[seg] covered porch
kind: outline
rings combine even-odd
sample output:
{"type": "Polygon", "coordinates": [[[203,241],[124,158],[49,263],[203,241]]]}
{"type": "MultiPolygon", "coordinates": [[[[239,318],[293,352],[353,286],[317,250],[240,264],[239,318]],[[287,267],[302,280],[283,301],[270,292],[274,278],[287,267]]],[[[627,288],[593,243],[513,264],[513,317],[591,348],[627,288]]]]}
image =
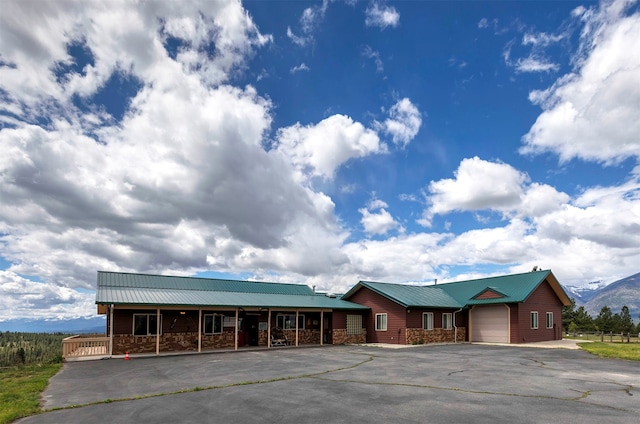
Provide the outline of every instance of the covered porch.
{"type": "MultiPolygon", "coordinates": [[[[334,344],[334,310],[319,308],[271,308],[239,307],[231,308],[158,306],[116,305],[99,305],[99,311],[107,315],[107,325],[106,337],[93,340],[90,349],[88,340],[81,344],[82,337],[75,337],[67,341],[63,350],[65,358],[98,354],[107,356],[140,353],[160,354],[166,352],[202,352],[216,350],[238,350],[247,347],[261,347],[265,348],[310,345],[334,344]]],[[[364,328],[359,328],[363,336],[358,338],[364,341],[364,328]]],[[[337,331],[339,339],[342,333],[337,331]]],[[[345,339],[337,342],[344,343],[345,339]]]]}

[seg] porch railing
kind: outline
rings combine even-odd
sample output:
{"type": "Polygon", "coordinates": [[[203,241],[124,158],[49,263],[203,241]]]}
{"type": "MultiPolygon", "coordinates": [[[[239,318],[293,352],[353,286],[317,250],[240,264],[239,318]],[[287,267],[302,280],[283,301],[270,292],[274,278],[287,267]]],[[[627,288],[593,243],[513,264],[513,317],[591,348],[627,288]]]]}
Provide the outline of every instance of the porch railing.
{"type": "Polygon", "coordinates": [[[84,337],[77,335],[69,337],[62,340],[63,356],[64,359],[70,358],[88,356],[108,355],[109,351],[109,337],[84,337]]]}

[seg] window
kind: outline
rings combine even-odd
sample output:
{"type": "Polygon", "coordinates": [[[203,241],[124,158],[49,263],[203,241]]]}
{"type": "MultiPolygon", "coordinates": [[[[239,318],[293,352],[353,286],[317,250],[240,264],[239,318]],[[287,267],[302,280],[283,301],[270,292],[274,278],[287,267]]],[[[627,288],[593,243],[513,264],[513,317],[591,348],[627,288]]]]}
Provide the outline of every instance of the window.
{"type": "MultiPolygon", "coordinates": [[[[280,314],[282,315],[277,315],[276,322],[277,327],[284,329],[296,329],[296,314],[280,314]]],[[[305,329],[305,316],[299,313],[298,318],[298,329],[305,329]]]]}
{"type": "Polygon", "coordinates": [[[224,316],[219,314],[204,314],[204,334],[221,334],[223,326],[223,320],[224,316]]]}
{"type": "Polygon", "coordinates": [[[422,323],[422,328],[426,330],[433,330],[433,325],[434,319],[433,321],[434,316],[432,312],[425,312],[424,314],[423,312],[422,323]]]}
{"type": "Polygon", "coordinates": [[[452,313],[443,313],[442,316],[442,328],[445,329],[452,329],[452,313]]]}
{"type": "Polygon", "coordinates": [[[553,312],[547,312],[546,315],[546,328],[553,328],[553,312]]]}
{"type": "Polygon", "coordinates": [[[376,325],[375,330],[378,331],[387,331],[387,315],[386,313],[382,313],[380,314],[376,314],[376,325]]]}
{"type": "Polygon", "coordinates": [[[538,329],[538,312],[536,311],[532,311],[530,315],[531,327],[531,329],[538,329]]]}
{"type": "MultiPolygon", "coordinates": [[[[156,335],[157,327],[157,314],[133,314],[133,332],[134,336],[141,336],[156,335]]],[[[160,324],[160,333],[162,327],[160,324]]]]}
{"type": "Polygon", "coordinates": [[[347,335],[360,335],[362,332],[362,315],[349,315],[349,313],[346,317],[346,325],[347,335]]]}

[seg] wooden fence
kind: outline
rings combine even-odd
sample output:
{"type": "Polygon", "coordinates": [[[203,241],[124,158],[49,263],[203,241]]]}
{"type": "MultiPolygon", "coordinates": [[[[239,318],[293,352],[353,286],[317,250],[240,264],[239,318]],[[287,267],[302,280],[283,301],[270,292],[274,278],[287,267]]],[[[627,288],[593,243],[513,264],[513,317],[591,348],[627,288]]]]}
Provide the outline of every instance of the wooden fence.
{"type": "Polygon", "coordinates": [[[622,343],[636,343],[640,342],[640,338],[638,333],[629,333],[597,332],[575,332],[573,333],[566,333],[564,337],[566,338],[575,339],[597,341],[615,343],[613,342],[622,343]]]}
{"type": "Polygon", "coordinates": [[[67,359],[68,358],[88,356],[93,356],[108,355],[109,351],[109,337],[84,337],[77,335],[65,338],[62,342],[63,358],[67,359]]]}

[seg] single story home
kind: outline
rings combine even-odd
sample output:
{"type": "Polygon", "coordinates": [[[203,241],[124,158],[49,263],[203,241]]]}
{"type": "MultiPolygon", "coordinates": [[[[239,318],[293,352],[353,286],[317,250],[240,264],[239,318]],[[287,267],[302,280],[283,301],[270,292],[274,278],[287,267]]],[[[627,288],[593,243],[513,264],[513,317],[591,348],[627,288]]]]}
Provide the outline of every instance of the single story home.
{"type": "Polygon", "coordinates": [[[198,351],[217,349],[236,349],[246,346],[262,346],[344,344],[369,342],[408,344],[462,341],[516,343],[561,339],[561,308],[571,302],[551,271],[541,271],[436,285],[422,286],[360,281],[343,296],[331,296],[319,293],[304,285],[126,273],[99,271],[96,298],[98,313],[107,315],[108,354],[198,351]]]}
{"type": "Polygon", "coordinates": [[[455,342],[460,341],[506,343],[536,342],[562,339],[562,307],[570,304],[570,300],[551,271],[545,270],[525,273],[472,280],[436,285],[422,286],[360,281],[341,298],[370,308],[366,318],[367,342],[409,344],[432,342],[455,342]]]}
{"type": "Polygon", "coordinates": [[[318,293],[304,285],[168,276],[98,271],[96,300],[98,313],[107,315],[108,354],[141,353],[157,353],[171,351],[198,351],[216,349],[237,349],[244,346],[262,346],[287,345],[364,343],[367,338],[363,320],[368,307],[318,293]]]}

